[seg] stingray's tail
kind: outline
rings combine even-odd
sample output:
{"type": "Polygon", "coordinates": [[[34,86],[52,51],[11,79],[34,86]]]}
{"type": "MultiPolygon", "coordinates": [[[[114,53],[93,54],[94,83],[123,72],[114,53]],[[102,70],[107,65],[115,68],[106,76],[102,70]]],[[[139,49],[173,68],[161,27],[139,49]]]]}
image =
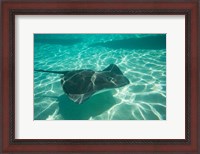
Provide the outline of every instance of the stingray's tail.
{"type": "Polygon", "coordinates": [[[51,73],[60,74],[64,74],[68,72],[69,71],[54,71],[42,70],[38,70],[34,69],[35,72],[42,72],[51,73]]]}

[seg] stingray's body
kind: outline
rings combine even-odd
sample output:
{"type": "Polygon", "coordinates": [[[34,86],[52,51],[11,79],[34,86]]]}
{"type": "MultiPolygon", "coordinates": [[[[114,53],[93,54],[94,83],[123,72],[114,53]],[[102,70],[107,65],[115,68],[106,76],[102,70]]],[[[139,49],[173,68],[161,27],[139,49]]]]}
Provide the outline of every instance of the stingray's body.
{"type": "Polygon", "coordinates": [[[64,91],[68,96],[70,99],[79,104],[80,104],[89,98],[96,93],[113,88],[118,88],[126,85],[129,84],[129,80],[125,77],[121,71],[115,64],[112,64],[102,71],[96,71],[96,72],[92,70],[83,70],[65,71],[59,72],[61,71],[52,71],[36,70],[34,71],[43,72],[47,72],[52,73],[63,74],[61,77],[61,84],[64,91]]]}

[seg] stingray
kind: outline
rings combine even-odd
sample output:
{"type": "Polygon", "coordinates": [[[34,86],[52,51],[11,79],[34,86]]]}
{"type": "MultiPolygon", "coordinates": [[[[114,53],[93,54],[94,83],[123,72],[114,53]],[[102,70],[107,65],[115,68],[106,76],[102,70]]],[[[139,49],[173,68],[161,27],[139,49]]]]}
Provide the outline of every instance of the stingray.
{"type": "Polygon", "coordinates": [[[61,83],[63,90],[71,100],[79,104],[83,103],[85,101],[94,95],[114,88],[118,88],[126,85],[130,83],[127,77],[125,77],[120,69],[114,64],[110,64],[108,67],[101,71],[95,71],[88,69],[77,70],[67,71],[57,71],[39,70],[35,70],[33,71],[61,74],[61,83]]]}

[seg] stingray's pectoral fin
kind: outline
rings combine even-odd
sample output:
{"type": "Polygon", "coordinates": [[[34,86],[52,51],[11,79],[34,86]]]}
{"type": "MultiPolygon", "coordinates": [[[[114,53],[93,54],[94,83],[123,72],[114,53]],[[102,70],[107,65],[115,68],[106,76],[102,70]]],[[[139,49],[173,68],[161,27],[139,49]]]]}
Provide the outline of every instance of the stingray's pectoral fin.
{"type": "Polygon", "coordinates": [[[70,99],[74,102],[80,104],[87,100],[91,95],[92,94],[67,94],[70,99]]]}
{"type": "Polygon", "coordinates": [[[112,72],[116,74],[123,75],[123,74],[117,65],[113,64],[110,64],[108,67],[103,70],[104,71],[108,71],[112,72]]]}

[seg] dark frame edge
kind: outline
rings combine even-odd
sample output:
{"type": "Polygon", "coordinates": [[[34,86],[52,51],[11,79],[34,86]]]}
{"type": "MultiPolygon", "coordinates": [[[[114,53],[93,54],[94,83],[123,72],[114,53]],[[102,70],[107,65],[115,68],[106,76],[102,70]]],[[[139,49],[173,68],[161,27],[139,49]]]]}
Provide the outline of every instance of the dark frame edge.
{"type": "Polygon", "coordinates": [[[198,103],[197,110],[198,114],[197,117],[198,115],[197,124],[197,131],[198,129],[197,135],[198,139],[197,144],[197,154],[200,153],[200,0],[197,0],[198,4],[197,3],[198,7],[197,5],[198,8],[197,9],[198,13],[197,11],[197,16],[198,20],[197,25],[198,29],[197,27],[197,42],[198,48],[197,46],[198,54],[198,65],[197,63],[198,67],[198,75],[197,73],[198,79],[198,103]]]}
{"type": "MultiPolygon", "coordinates": [[[[12,151],[11,149],[12,149],[12,147],[15,147],[15,145],[12,145],[6,148],[7,149],[6,151],[8,151],[9,152],[10,150],[12,151]]],[[[19,140],[11,140],[11,143],[17,143],[19,140]]],[[[83,150],[83,151],[85,151],[85,148],[82,147],[82,146],[76,146],[83,150]]],[[[198,152],[197,153],[200,151],[200,149],[199,149],[200,147],[198,146],[198,152]]],[[[196,150],[195,150],[196,148],[193,149],[194,151],[193,152],[195,152],[196,150]]],[[[198,69],[200,65],[200,62],[199,62],[198,69]]],[[[73,150],[74,148],[71,148],[72,151],[75,151],[73,150]]],[[[198,37],[200,37],[200,34],[199,35],[198,37]]],[[[200,136],[199,134],[200,134],[199,132],[198,135],[200,136]]],[[[200,4],[199,4],[199,7],[200,7],[200,4]]],[[[200,33],[198,30],[198,33],[200,33]]],[[[198,41],[199,41],[199,38],[198,38],[198,41]]],[[[13,50],[13,49],[10,49],[10,50],[13,50]]],[[[200,59],[200,57],[197,58],[200,59]]],[[[179,153],[179,152],[176,152],[176,153],[179,153]]],[[[198,142],[199,145],[200,143],[198,142]]],[[[0,45],[2,45],[1,43],[0,45]]],[[[2,57],[0,57],[1,59],[2,57]]],[[[0,69],[2,68],[0,67],[0,69]]],[[[2,91],[3,89],[1,89],[2,91]]],[[[200,115],[200,113],[198,113],[200,115]]],[[[198,128],[200,128],[200,126],[198,128]]],[[[26,142],[28,142],[28,140],[26,142]]],[[[2,73],[2,70],[1,70],[2,73]]],[[[2,92],[1,92],[2,95],[2,92]]],[[[2,106],[2,103],[1,103],[2,106]]],[[[198,129],[197,129],[198,132],[198,129]]],[[[3,81],[1,80],[1,81],[3,81]]],[[[199,107],[200,105],[198,107],[199,107]]],[[[199,12],[200,12],[200,11],[199,12]]],[[[200,13],[199,13],[200,14],[200,13]]],[[[199,18],[199,17],[198,18],[199,18]]],[[[1,36],[2,36],[2,35],[1,36]]],[[[199,45],[200,46],[200,45],[199,45]]],[[[1,47],[1,46],[0,46],[1,47]]],[[[200,47],[199,47],[200,48],[200,47]]],[[[0,55],[1,56],[1,55],[0,55]]],[[[199,56],[199,55],[198,56],[199,56]]],[[[2,65],[1,65],[2,66],[2,65]]],[[[200,98],[199,98],[200,99],[200,98]]],[[[0,106],[1,107],[1,106],[0,106]]],[[[199,108],[198,109],[199,109],[199,108]]],[[[200,110],[199,110],[200,111],[200,110]]],[[[0,120],[1,120],[1,119],[0,120]]],[[[199,120],[198,120],[199,121],[199,120]]],[[[200,125],[200,124],[199,125],[200,125]]],[[[40,143],[39,143],[40,144],[40,143]]],[[[41,145],[42,146],[42,145],[41,145]]],[[[156,150],[156,149],[155,149],[156,150]]],[[[182,152],[181,152],[182,153],[182,152]]],[[[188,152],[187,152],[188,153],[188,152]]]]}
{"type": "MultiPolygon", "coordinates": [[[[2,100],[3,102],[2,97],[2,91],[3,89],[1,88],[2,86],[2,78],[3,80],[2,75],[2,62],[3,64],[2,59],[2,52],[0,52],[0,62],[1,62],[0,66],[0,125],[3,126],[3,118],[2,114],[3,116],[2,110],[3,112],[3,109],[2,100]]],[[[2,8],[2,2],[0,2],[0,9],[1,7],[0,12],[0,40],[4,39],[3,38],[2,33],[3,29],[2,24],[2,11],[3,13],[2,8]]],[[[0,152],[3,151],[3,144],[2,146],[3,142],[3,137],[2,135],[3,131],[1,126],[0,128],[0,152]]],[[[1,51],[3,50],[2,45],[2,41],[0,41],[0,51],[1,51]]]]}

